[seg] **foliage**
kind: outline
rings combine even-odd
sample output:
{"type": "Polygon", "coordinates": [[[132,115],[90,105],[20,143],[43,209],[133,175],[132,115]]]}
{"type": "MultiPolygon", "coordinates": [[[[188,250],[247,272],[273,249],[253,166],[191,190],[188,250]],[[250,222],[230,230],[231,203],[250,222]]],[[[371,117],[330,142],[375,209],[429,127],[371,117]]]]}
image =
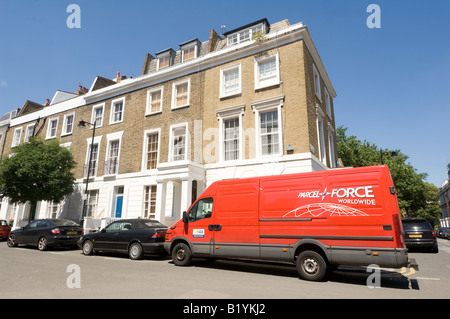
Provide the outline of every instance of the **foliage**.
{"type": "Polygon", "coordinates": [[[66,196],[73,192],[75,180],[72,170],[74,169],[76,164],[70,151],[66,148],[60,146],[58,140],[44,141],[38,138],[31,138],[30,142],[24,143],[14,148],[11,156],[4,157],[0,162],[0,191],[3,196],[8,196],[11,203],[24,203],[28,201],[34,204],[42,200],[59,202],[66,196]]]}
{"type": "Polygon", "coordinates": [[[380,165],[382,153],[383,155],[383,163],[389,167],[397,192],[399,205],[404,217],[421,218],[425,218],[433,224],[440,218],[440,211],[438,201],[438,187],[424,181],[427,176],[425,173],[418,173],[416,169],[409,163],[407,163],[408,156],[396,150],[394,155],[386,149],[380,149],[374,144],[365,140],[361,141],[355,136],[347,136],[347,129],[341,126],[336,129],[338,155],[341,159],[345,166],[359,167],[363,166],[380,165]]]}

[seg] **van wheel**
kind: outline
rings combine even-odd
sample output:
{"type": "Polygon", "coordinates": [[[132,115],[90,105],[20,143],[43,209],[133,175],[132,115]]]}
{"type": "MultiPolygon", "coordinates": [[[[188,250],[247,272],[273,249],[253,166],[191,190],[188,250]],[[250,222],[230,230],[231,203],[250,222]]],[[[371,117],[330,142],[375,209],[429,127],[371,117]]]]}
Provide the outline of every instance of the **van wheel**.
{"type": "Polygon", "coordinates": [[[176,266],[185,266],[189,264],[190,264],[192,257],[192,253],[189,247],[184,243],[178,243],[174,248],[172,251],[172,258],[176,266]]]}
{"type": "Polygon", "coordinates": [[[301,278],[305,280],[314,281],[318,281],[322,280],[325,276],[327,272],[327,266],[325,261],[323,257],[318,253],[314,251],[304,251],[298,256],[296,264],[298,272],[301,278]]]}

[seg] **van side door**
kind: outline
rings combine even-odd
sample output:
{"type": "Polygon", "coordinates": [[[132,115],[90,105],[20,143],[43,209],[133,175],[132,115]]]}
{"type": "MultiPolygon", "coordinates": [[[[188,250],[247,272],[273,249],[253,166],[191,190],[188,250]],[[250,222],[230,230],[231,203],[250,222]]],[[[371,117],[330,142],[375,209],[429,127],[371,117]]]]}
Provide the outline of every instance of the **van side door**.
{"type": "Polygon", "coordinates": [[[259,205],[259,179],[254,179],[244,182],[239,180],[226,182],[219,184],[217,188],[215,200],[215,210],[214,223],[215,227],[214,240],[214,256],[221,257],[235,257],[260,258],[260,252],[259,221],[258,215],[259,205]]]}

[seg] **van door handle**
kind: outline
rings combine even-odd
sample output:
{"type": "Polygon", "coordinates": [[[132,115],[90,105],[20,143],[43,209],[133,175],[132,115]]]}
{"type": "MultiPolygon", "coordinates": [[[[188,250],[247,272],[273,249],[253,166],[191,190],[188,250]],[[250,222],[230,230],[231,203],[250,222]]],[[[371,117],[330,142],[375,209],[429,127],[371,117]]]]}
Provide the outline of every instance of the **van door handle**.
{"type": "Polygon", "coordinates": [[[222,225],[218,224],[212,224],[208,225],[208,230],[211,231],[220,231],[222,229],[222,225]]]}

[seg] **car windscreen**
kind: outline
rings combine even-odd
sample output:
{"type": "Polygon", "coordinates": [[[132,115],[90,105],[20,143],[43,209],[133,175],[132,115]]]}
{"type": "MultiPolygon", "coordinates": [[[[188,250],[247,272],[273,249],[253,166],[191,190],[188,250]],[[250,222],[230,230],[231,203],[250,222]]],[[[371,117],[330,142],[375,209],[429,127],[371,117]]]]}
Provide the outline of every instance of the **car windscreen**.
{"type": "Polygon", "coordinates": [[[56,224],[58,226],[81,226],[73,221],[62,219],[58,219],[56,220],[52,220],[52,222],[56,224]]]}
{"type": "Polygon", "coordinates": [[[431,228],[430,224],[426,221],[424,220],[420,220],[418,221],[403,221],[403,227],[405,231],[411,230],[426,229],[431,229],[431,228]]]}

